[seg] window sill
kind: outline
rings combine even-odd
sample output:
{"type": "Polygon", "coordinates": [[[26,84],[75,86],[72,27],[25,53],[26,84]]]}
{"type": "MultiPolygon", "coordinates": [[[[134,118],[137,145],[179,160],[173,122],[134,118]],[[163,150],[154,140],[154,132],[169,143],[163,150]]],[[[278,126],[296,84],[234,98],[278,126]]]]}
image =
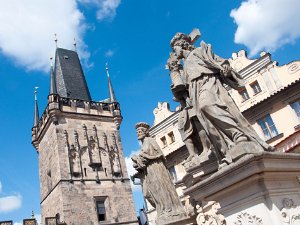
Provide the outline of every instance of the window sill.
{"type": "Polygon", "coordinates": [[[270,143],[279,139],[285,135],[282,133],[279,134],[267,140],[266,139],[266,143],[270,144],[270,143]]]}
{"type": "Polygon", "coordinates": [[[251,99],[249,98],[247,99],[245,99],[240,102],[243,103],[244,103],[248,101],[249,100],[251,99]]]}
{"type": "Polygon", "coordinates": [[[299,130],[300,128],[300,124],[296,125],[294,128],[295,130],[299,130]]]}
{"type": "Polygon", "coordinates": [[[263,92],[261,91],[258,92],[253,94],[253,96],[255,96],[263,92]]]}

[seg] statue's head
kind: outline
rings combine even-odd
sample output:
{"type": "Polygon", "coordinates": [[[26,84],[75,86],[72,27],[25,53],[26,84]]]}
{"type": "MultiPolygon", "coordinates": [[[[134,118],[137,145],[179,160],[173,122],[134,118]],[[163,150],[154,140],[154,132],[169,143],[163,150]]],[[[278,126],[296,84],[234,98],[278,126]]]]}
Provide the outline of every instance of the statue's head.
{"type": "Polygon", "coordinates": [[[179,32],[175,34],[175,35],[172,39],[170,43],[171,46],[174,52],[179,56],[182,54],[182,50],[189,50],[189,51],[193,49],[194,48],[191,42],[191,38],[190,36],[180,32],[179,32]]]}
{"type": "Polygon", "coordinates": [[[143,140],[146,136],[150,135],[149,134],[150,125],[144,122],[140,122],[135,125],[137,126],[135,126],[138,139],[139,140],[143,140]]]}

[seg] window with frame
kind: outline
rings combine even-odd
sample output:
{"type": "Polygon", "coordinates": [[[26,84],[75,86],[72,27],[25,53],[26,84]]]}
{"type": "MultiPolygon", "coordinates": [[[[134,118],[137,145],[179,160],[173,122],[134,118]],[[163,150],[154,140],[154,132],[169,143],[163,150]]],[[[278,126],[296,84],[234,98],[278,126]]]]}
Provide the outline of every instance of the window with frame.
{"type": "Polygon", "coordinates": [[[176,171],[174,166],[172,166],[169,168],[169,172],[171,176],[173,182],[176,182],[177,180],[177,176],[176,171]]]}
{"type": "Polygon", "coordinates": [[[165,136],[161,137],[160,139],[162,143],[163,148],[167,146],[167,141],[165,136]]]}
{"type": "Polygon", "coordinates": [[[249,85],[251,86],[251,87],[255,95],[256,94],[257,94],[261,92],[261,88],[258,82],[259,81],[255,81],[249,85]]]}
{"type": "Polygon", "coordinates": [[[175,137],[173,131],[169,133],[168,132],[168,136],[170,140],[170,144],[171,143],[175,142],[175,137]]]}
{"type": "Polygon", "coordinates": [[[102,199],[96,199],[96,207],[98,219],[98,221],[105,221],[106,219],[105,201],[105,198],[100,198],[102,199]]]}
{"type": "Polygon", "coordinates": [[[258,120],[258,124],[259,124],[262,130],[266,140],[268,140],[278,135],[279,134],[273,121],[270,115],[268,113],[268,115],[258,120]]]}
{"type": "Polygon", "coordinates": [[[296,114],[299,120],[300,118],[300,101],[296,101],[292,103],[291,102],[291,106],[294,111],[296,114]]]}
{"type": "Polygon", "coordinates": [[[239,93],[242,99],[242,101],[245,101],[249,99],[249,95],[246,89],[244,88],[240,90],[239,89],[239,93]]]}

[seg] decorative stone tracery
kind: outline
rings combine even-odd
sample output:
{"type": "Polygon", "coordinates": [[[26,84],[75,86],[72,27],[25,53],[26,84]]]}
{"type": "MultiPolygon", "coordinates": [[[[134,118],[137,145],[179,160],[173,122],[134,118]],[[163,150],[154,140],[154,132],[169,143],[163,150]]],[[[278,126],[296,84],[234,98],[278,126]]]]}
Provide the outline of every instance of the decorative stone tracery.
{"type": "Polygon", "coordinates": [[[220,205],[216,202],[214,202],[211,206],[210,210],[204,211],[202,210],[204,209],[199,206],[196,208],[198,208],[197,212],[199,213],[197,216],[196,220],[198,225],[225,225],[227,224],[224,216],[218,213],[218,209],[220,209],[220,205]]]}
{"type": "Polygon", "coordinates": [[[283,206],[281,210],[281,220],[283,224],[292,225],[300,225],[300,206],[298,206],[294,203],[293,199],[288,198],[284,198],[282,201],[283,206]]]}
{"type": "Polygon", "coordinates": [[[246,212],[244,212],[240,213],[237,217],[237,219],[235,223],[234,221],[234,225],[263,225],[262,219],[258,217],[255,215],[250,215],[250,214],[246,212]]]}

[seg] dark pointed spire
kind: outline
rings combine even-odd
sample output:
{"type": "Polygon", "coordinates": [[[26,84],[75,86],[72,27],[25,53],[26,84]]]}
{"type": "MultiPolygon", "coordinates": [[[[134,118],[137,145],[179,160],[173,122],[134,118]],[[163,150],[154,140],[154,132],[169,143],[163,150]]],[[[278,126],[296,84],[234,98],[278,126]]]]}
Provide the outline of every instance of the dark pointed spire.
{"type": "Polygon", "coordinates": [[[116,102],[117,102],[116,96],[115,96],[112,84],[110,78],[109,72],[108,63],[106,63],[106,71],[108,79],[108,86],[109,90],[110,100],[111,103],[116,102]]]}
{"type": "Polygon", "coordinates": [[[57,48],[56,51],[54,70],[55,79],[56,87],[57,94],[61,97],[75,99],[90,101],[92,100],[85,78],[79,58],[79,57],[76,51],[59,48],[57,48]]]}
{"type": "Polygon", "coordinates": [[[35,87],[34,94],[35,105],[34,108],[34,125],[32,126],[36,127],[38,125],[39,119],[39,113],[38,106],[37,95],[37,91],[38,87],[35,87]]]}
{"type": "Polygon", "coordinates": [[[50,96],[52,94],[57,94],[56,82],[54,73],[53,69],[53,65],[52,61],[53,57],[51,55],[50,60],[51,60],[50,73],[50,94],[49,92],[50,96]]]}

